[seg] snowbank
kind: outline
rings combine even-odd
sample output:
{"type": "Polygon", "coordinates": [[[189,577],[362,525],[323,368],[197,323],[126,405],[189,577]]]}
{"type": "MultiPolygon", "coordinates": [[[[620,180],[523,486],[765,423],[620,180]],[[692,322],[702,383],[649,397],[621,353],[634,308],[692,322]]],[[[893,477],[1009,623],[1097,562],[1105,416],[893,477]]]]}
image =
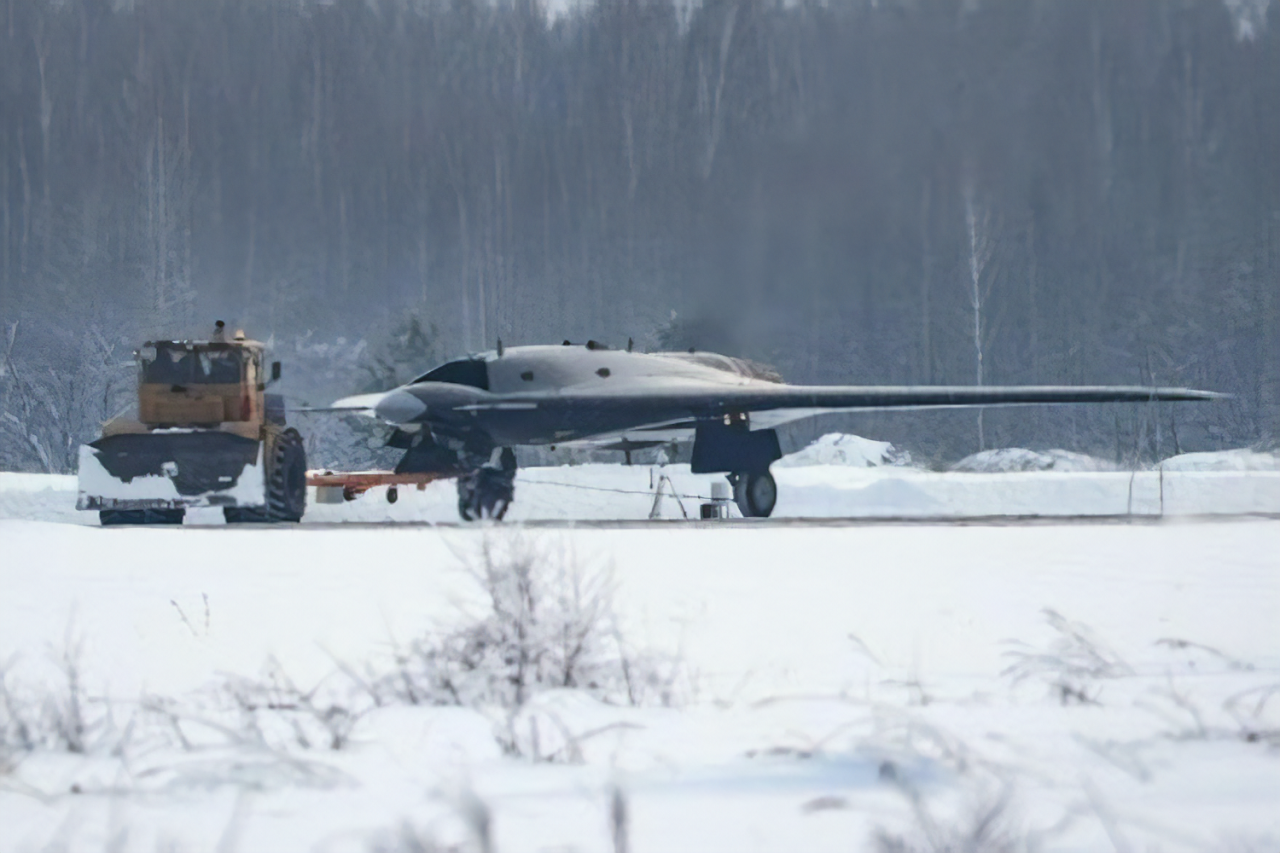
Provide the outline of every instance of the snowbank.
{"type": "Polygon", "coordinates": [[[786,455],[774,464],[779,467],[795,467],[819,465],[832,465],[868,468],[882,466],[912,466],[911,453],[896,448],[889,442],[876,441],[852,434],[830,433],[824,435],[801,450],[786,455]]]}
{"type": "Polygon", "coordinates": [[[97,515],[76,511],[77,489],[77,478],[73,475],[28,474],[7,472],[0,472],[0,519],[19,519],[81,523],[89,523],[97,515]]]}
{"type": "Polygon", "coordinates": [[[1225,451],[1188,453],[1172,457],[1163,462],[1162,467],[1167,472],[1193,471],[1230,472],[1268,471],[1280,471],[1280,454],[1255,451],[1248,449],[1237,449],[1225,451]]]}
{"type": "MultiPolygon", "coordinates": [[[[953,472],[978,473],[1005,473],[1039,471],[1078,472],[1110,472],[1124,470],[1109,461],[1070,451],[1059,449],[1037,451],[1021,448],[1003,448],[984,451],[969,456],[950,467],[953,472]]],[[[1143,470],[1162,468],[1166,472],[1280,472],[1280,453],[1257,451],[1245,448],[1222,451],[1186,453],[1168,458],[1158,466],[1144,466],[1143,470]]]]}
{"type": "Polygon", "coordinates": [[[1023,448],[1004,448],[983,451],[968,456],[952,466],[951,471],[971,473],[1003,473],[1037,471],[1086,472],[1115,471],[1116,467],[1106,461],[1080,453],[1059,449],[1044,451],[1035,451],[1023,448]]]}

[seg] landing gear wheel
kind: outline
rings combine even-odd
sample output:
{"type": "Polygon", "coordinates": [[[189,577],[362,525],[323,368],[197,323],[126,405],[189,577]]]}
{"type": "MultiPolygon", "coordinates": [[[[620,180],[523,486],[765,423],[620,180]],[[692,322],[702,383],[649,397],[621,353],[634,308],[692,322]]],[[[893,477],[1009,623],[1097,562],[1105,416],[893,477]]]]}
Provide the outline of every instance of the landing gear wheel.
{"type": "Polygon", "coordinates": [[[226,507],[223,511],[226,523],[253,523],[296,522],[300,521],[306,507],[306,456],[301,437],[294,429],[287,429],[267,444],[265,508],[237,507],[226,507]]]}
{"type": "Polygon", "coordinates": [[[155,524],[182,525],[185,515],[185,509],[142,509],[140,510],[103,510],[99,511],[100,525],[105,526],[155,524]]]}
{"type": "Polygon", "coordinates": [[[514,497],[514,472],[490,468],[481,468],[469,474],[460,476],[457,481],[459,514],[463,520],[470,521],[483,519],[502,520],[514,497]]]}
{"type": "Polygon", "coordinates": [[[398,488],[393,485],[387,488],[386,499],[388,503],[393,504],[397,502],[398,498],[398,488]]]}
{"type": "Polygon", "coordinates": [[[735,501],[743,517],[770,517],[776,503],[777,491],[776,484],[772,476],[768,471],[753,473],[737,473],[731,476],[735,501]]]}

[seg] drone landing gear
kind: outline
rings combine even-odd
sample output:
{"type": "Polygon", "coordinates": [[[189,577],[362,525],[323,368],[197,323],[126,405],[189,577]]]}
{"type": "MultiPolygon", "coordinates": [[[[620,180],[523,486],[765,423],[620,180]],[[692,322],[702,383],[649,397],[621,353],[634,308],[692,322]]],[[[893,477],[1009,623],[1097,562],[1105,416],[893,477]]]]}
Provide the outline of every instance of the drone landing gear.
{"type": "Polygon", "coordinates": [[[497,465],[486,465],[458,477],[457,482],[459,514],[464,521],[471,521],[485,519],[502,520],[514,498],[514,482],[516,471],[515,455],[510,448],[503,448],[498,455],[497,465]]]}
{"type": "Polygon", "coordinates": [[[761,472],[737,472],[730,474],[728,478],[733,490],[735,502],[744,518],[755,517],[770,517],[775,505],[777,496],[777,488],[773,477],[767,469],[761,472]]]}
{"type": "Polygon", "coordinates": [[[768,517],[773,511],[777,495],[776,485],[768,467],[782,455],[776,431],[772,429],[750,430],[747,413],[724,414],[723,421],[698,422],[691,459],[691,472],[695,474],[731,471],[727,478],[733,489],[735,501],[743,517],[768,517]]]}

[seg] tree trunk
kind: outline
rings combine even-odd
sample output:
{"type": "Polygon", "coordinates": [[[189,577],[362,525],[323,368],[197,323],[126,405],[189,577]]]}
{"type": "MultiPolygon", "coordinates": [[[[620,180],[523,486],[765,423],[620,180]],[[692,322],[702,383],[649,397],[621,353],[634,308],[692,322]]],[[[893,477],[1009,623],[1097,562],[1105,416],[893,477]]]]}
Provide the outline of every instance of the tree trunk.
{"type": "Polygon", "coordinates": [[[156,166],[157,182],[156,197],[157,215],[154,230],[156,254],[156,279],[158,287],[157,306],[160,316],[168,319],[171,309],[167,263],[168,257],[167,165],[165,158],[165,146],[162,115],[157,114],[156,123],[156,166]]]}
{"type": "MultiPolygon", "coordinates": [[[[10,173],[9,164],[6,157],[0,164],[0,292],[3,296],[0,302],[10,305],[11,261],[11,227],[12,223],[9,193],[10,189],[10,173]]],[[[3,150],[7,151],[7,144],[3,150]]]]}
{"type": "Polygon", "coordinates": [[[1027,242],[1028,246],[1029,269],[1028,278],[1029,327],[1028,344],[1030,352],[1031,382],[1042,382],[1040,371],[1039,314],[1038,273],[1038,263],[1035,238],[1036,231],[1034,213],[1030,216],[1027,242]]]}
{"type": "MultiPolygon", "coordinates": [[[[977,386],[984,386],[983,315],[983,277],[988,257],[986,222],[979,222],[979,214],[974,198],[973,187],[968,185],[964,194],[966,223],[969,245],[969,260],[970,282],[969,296],[973,320],[972,331],[975,361],[975,380],[977,386]]],[[[978,451],[985,450],[984,419],[984,409],[979,406],[977,414],[978,451]]]]}
{"type": "Polygon", "coordinates": [[[26,281],[31,218],[31,191],[30,172],[26,154],[25,137],[25,123],[20,121],[18,127],[18,142],[19,170],[22,186],[22,226],[20,230],[18,267],[20,281],[26,281]]]}
{"type": "Polygon", "coordinates": [[[933,260],[932,236],[930,223],[932,196],[932,182],[927,177],[922,188],[920,221],[922,248],[921,277],[921,329],[920,374],[922,383],[931,385],[932,381],[931,302],[931,288],[933,260]]]}
{"type": "Polygon", "coordinates": [[[727,66],[733,36],[736,17],[739,6],[735,4],[730,6],[722,30],[719,47],[717,82],[709,103],[710,112],[702,179],[707,180],[711,175],[723,127],[723,94],[727,73],[727,66]]]}

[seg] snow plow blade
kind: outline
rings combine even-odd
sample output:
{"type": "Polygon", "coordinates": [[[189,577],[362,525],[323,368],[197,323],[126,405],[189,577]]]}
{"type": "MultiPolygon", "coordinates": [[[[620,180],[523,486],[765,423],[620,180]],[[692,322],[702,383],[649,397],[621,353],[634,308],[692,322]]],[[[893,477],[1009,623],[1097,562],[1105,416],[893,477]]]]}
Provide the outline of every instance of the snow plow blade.
{"type": "Polygon", "coordinates": [[[203,430],[159,430],[146,433],[106,436],[80,448],[78,510],[173,509],[192,507],[261,507],[265,504],[262,442],[227,432],[203,430]]]}

